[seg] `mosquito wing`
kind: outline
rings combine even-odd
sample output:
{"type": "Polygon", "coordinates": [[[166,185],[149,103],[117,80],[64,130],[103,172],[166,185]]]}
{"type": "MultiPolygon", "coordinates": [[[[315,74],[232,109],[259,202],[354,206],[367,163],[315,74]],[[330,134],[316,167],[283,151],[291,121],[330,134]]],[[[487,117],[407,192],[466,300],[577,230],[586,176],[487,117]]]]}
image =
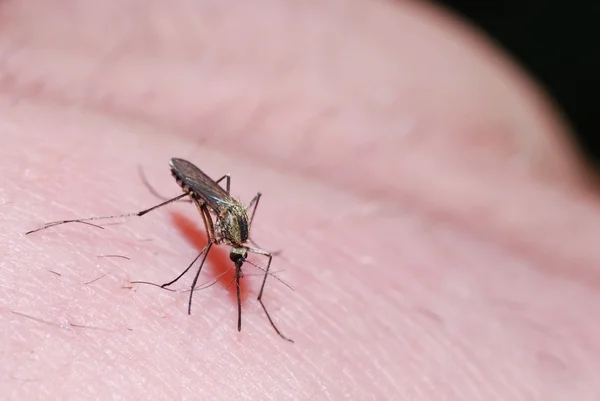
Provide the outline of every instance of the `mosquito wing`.
{"type": "Polygon", "coordinates": [[[169,161],[172,173],[175,177],[179,185],[186,190],[186,186],[197,196],[205,201],[212,210],[218,212],[237,202],[216,182],[193,164],[183,159],[173,158],[169,161]]]}

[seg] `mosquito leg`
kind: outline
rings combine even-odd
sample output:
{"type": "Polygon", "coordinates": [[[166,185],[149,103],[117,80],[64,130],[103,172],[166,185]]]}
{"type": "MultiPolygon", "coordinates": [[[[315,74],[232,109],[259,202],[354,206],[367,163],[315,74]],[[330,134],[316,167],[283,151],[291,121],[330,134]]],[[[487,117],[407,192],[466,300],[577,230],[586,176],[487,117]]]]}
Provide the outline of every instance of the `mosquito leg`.
{"type": "Polygon", "coordinates": [[[230,193],[230,174],[227,174],[225,175],[219,179],[215,181],[217,184],[221,182],[224,179],[226,179],[226,189],[227,193],[230,193]]]}
{"type": "MultiPolygon", "coordinates": [[[[183,272],[170,282],[160,285],[161,288],[165,288],[173,284],[183,277],[204,253],[204,257],[201,263],[190,292],[190,298],[188,310],[190,314],[191,306],[191,301],[194,289],[201,270],[208,253],[211,247],[215,242],[213,233],[214,231],[211,218],[208,210],[205,205],[200,203],[196,198],[192,198],[196,205],[203,219],[208,240],[207,244],[196,257],[183,272]]],[[[135,281],[134,283],[147,283],[145,282],[141,282],[135,281]]]]}
{"type": "MultiPolygon", "coordinates": [[[[151,194],[159,199],[164,200],[169,199],[165,197],[158,193],[154,188],[149,182],[146,177],[141,166],[138,166],[138,173],[142,182],[147,188],[151,194]]],[[[182,201],[187,202],[193,202],[189,199],[185,199],[182,201]]]]}
{"type": "Polygon", "coordinates": [[[214,242],[210,241],[207,245],[205,249],[206,249],[206,251],[202,260],[192,283],[190,293],[188,305],[188,314],[191,315],[191,309],[193,294],[200,274],[209,252],[214,242]]]}
{"type": "Polygon", "coordinates": [[[184,193],[173,198],[154,206],[144,210],[138,212],[132,213],[127,213],[118,215],[94,217],[82,219],[64,220],[52,222],[48,223],[41,227],[37,229],[26,232],[25,235],[27,235],[52,227],[63,224],[70,223],[80,223],[87,224],[95,226],[99,228],[104,228],[87,222],[92,221],[118,218],[133,217],[137,216],[140,217],[152,211],[168,204],[176,201],[184,197],[189,195],[189,193],[184,193]]]}
{"type": "MultiPolygon", "coordinates": [[[[263,248],[257,244],[252,238],[248,238],[248,241],[256,248],[263,248]]],[[[277,256],[281,254],[282,252],[282,250],[278,250],[276,251],[272,251],[269,253],[273,256],[277,256]]]]}
{"type": "Polygon", "coordinates": [[[214,227],[213,223],[212,218],[208,209],[204,203],[200,203],[203,202],[194,197],[193,200],[199,212],[202,217],[205,228],[205,231],[209,242],[214,240],[215,235],[214,234],[214,227]]]}
{"type": "Polygon", "coordinates": [[[272,259],[272,255],[264,250],[255,248],[248,248],[248,251],[268,257],[268,263],[265,272],[261,287],[257,299],[260,303],[270,323],[273,328],[281,338],[288,341],[293,343],[294,341],[287,337],[283,335],[274,323],[267,310],[262,300],[264,289],[269,272],[270,267],[272,259]]]}
{"type": "Polygon", "coordinates": [[[174,279],[171,281],[167,283],[160,285],[161,288],[165,288],[168,287],[176,282],[184,276],[191,268],[202,255],[208,252],[208,250],[212,244],[212,242],[209,242],[200,252],[188,266],[185,270],[174,279]]]}
{"type": "MultiPolygon", "coordinates": [[[[253,207],[249,223],[249,233],[251,230],[251,228],[258,204],[262,195],[259,191],[251,201],[247,207],[246,209],[248,210],[253,207]]],[[[257,244],[252,238],[247,239],[254,247],[259,248],[263,248],[257,244]]]]}
{"type": "Polygon", "coordinates": [[[256,211],[259,201],[262,195],[259,191],[246,208],[247,210],[254,206],[250,219],[249,224],[249,230],[250,230],[256,211]]]}

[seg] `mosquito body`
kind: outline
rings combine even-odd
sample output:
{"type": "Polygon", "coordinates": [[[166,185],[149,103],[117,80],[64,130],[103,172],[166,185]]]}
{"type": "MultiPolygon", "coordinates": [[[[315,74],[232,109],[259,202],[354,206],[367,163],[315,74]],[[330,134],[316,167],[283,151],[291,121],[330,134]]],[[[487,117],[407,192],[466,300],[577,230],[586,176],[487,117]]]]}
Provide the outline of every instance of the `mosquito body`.
{"type": "Polygon", "coordinates": [[[215,244],[226,244],[232,246],[230,257],[234,264],[240,255],[247,255],[249,248],[245,245],[249,240],[249,231],[252,220],[248,215],[248,210],[254,206],[252,219],[262,193],[257,194],[247,207],[230,196],[230,175],[225,175],[215,182],[192,163],[182,159],[172,159],[170,163],[172,174],[182,189],[184,193],[188,194],[197,207],[205,222],[207,230],[211,236],[209,240],[213,239],[215,244]],[[226,178],[226,192],[218,183],[226,178]],[[211,213],[216,218],[213,225],[211,213]]]}
{"type": "Polygon", "coordinates": [[[260,303],[271,325],[280,337],[288,341],[294,342],[282,334],[271,318],[262,300],[265,285],[272,259],[271,253],[257,247],[251,247],[246,244],[251,241],[249,234],[261,193],[257,193],[247,206],[230,196],[230,178],[228,174],[215,181],[193,164],[183,159],[174,158],[169,161],[172,174],[183,191],[181,195],[139,212],[112,216],[93,217],[85,219],[65,220],[49,223],[40,228],[26,233],[28,234],[62,224],[69,223],[82,223],[104,228],[89,221],[125,217],[141,216],[151,211],[188,196],[196,206],[203,220],[208,238],[208,243],[184,271],[173,280],[160,286],[165,288],[175,283],[189,271],[198,259],[202,258],[191,287],[187,313],[191,314],[191,308],[193,293],[203,266],[209,252],[213,245],[227,245],[231,247],[229,256],[235,267],[235,277],[237,293],[238,319],[237,323],[238,331],[241,331],[241,317],[240,280],[243,276],[242,267],[246,261],[249,252],[265,256],[268,260],[263,279],[257,299],[260,303]],[[226,189],[222,188],[219,183],[226,179],[226,189]]]}

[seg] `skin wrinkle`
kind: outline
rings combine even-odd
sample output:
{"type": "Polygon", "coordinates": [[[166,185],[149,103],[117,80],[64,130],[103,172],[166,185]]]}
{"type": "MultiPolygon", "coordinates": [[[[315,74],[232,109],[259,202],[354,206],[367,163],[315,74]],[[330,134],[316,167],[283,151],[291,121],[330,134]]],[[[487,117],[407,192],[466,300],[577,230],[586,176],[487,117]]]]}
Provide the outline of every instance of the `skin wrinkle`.
{"type": "MultiPolygon", "coordinates": [[[[548,246],[544,236],[552,235],[553,232],[558,234],[567,230],[566,223],[575,228],[578,223],[558,220],[554,210],[548,210],[548,214],[536,215],[535,213],[526,216],[531,220],[527,223],[515,227],[510,221],[517,208],[523,208],[522,201],[532,199],[530,206],[525,206],[527,209],[535,210],[537,205],[543,202],[543,200],[554,196],[559,202],[572,202],[568,198],[550,188],[541,188],[531,191],[528,187],[532,184],[527,183],[515,192],[529,191],[532,195],[523,195],[519,199],[519,205],[513,203],[510,193],[504,193],[506,186],[500,185],[496,181],[490,189],[502,188],[503,193],[486,196],[478,202],[470,195],[464,196],[465,202],[459,200],[449,204],[447,199],[445,204],[433,203],[434,196],[429,194],[435,192],[435,181],[429,179],[428,193],[419,194],[421,187],[409,186],[401,189],[400,197],[393,198],[396,201],[402,200],[405,206],[416,210],[423,210],[424,206],[432,215],[444,220],[449,218],[475,236],[487,236],[492,241],[497,241],[518,252],[523,252],[542,262],[545,270],[552,271],[564,277],[572,274],[574,268],[578,274],[575,278],[589,284],[595,284],[599,278],[597,268],[593,261],[598,259],[598,256],[589,257],[590,263],[583,261],[577,264],[572,263],[576,255],[596,253],[594,247],[583,250],[574,250],[565,257],[556,253],[564,250],[554,246],[548,246]],[[494,202],[505,206],[494,209],[496,216],[481,213],[481,217],[471,211],[491,209],[494,202]],[[523,226],[533,228],[533,233],[523,231],[523,226]],[[528,243],[528,250],[524,249],[524,242],[528,243]],[[547,194],[538,195],[540,189],[547,194]],[[537,227],[544,227],[540,230],[537,227]],[[536,192],[535,197],[532,196],[536,192]],[[568,266],[568,270],[564,266],[568,266]]],[[[593,225],[589,224],[589,217],[583,218],[583,214],[594,215],[597,214],[591,210],[598,207],[590,201],[576,206],[583,212],[586,208],[589,211],[582,213],[582,220],[585,219],[586,222],[581,221],[580,225],[587,225],[593,230],[598,224],[593,225]]],[[[473,187],[476,187],[478,192],[485,193],[486,191],[481,189],[483,179],[473,178],[473,187]]],[[[408,172],[427,171],[422,168],[416,168],[409,164],[403,169],[408,172]]],[[[588,239],[593,236],[587,233],[569,230],[571,235],[580,235],[588,239]]],[[[459,170],[456,174],[462,176],[464,179],[473,173],[459,170]]],[[[441,161],[448,175],[450,163],[441,161]]],[[[385,207],[375,213],[381,216],[386,214],[385,207]]],[[[407,183],[412,180],[408,177],[398,182],[407,183]]],[[[414,183],[419,184],[421,180],[413,178],[414,183]]],[[[576,241],[576,243],[585,244],[586,240],[576,241]]],[[[561,206],[556,209],[569,208],[569,206],[561,206]]],[[[440,177],[443,181],[447,180],[446,176],[440,177]]],[[[429,170],[437,170],[432,165],[429,170]]],[[[430,158],[439,161],[441,158],[430,158]]]]}
{"type": "MultiPolygon", "coordinates": [[[[345,285],[344,288],[356,288],[356,286],[350,285],[345,285]]],[[[360,311],[355,309],[354,312],[360,315],[361,314],[360,311]]],[[[373,300],[371,300],[371,304],[376,310],[376,306],[373,304],[373,300]]],[[[373,356],[372,354],[371,352],[371,356],[373,356]]]]}
{"type": "MultiPolygon", "coordinates": [[[[252,121],[249,121],[250,124],[252,121]]],[[[128,113],[126,114],[130,114],[132,113],[128,113]]],[[[110,109],[109,108],[109,110],[110,110],[110,109]]],[[[134,115],[135,115],[135,114],[134,113],[134,115]]]]}

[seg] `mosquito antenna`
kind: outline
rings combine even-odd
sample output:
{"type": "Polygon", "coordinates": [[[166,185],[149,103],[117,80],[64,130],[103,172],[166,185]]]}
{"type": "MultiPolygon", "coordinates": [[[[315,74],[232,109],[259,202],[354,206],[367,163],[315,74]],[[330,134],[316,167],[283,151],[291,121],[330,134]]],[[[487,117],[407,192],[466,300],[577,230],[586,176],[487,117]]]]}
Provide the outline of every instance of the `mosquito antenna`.
{"type": "MultiPolygon", "coordinates": [[[[226,270],[218,275],[217,277],[207,281],[198,286],[193,289],[195,290],[193,291],[206,289],[216,284],[223,276],[229,272],[229,270],[226,270]]],[[[189,289],[181,292],[189,292],[193,290],[189,289]]]]}
{"type": "Polygon", "coordinates": [[[226,290],[227,292],[235,280],[235,274],[234,276],[226,288],[226,290]]]}
{"type": "MultiPolygon", "coordinates": [[[[281,279],[270,272],[268,272],[268,275],[271,276],[282,283],[286,286],[293,291],[295,290],[291,287],[291,286],[281,279]]],[[[267,273],[266,269],[263,268],[254,263],[249,260],[246,260],[246,262],[252,265],[262,271],[266,273],[267,273]]]]}
{"type": "MultiPolygon", "coordinates": [[[[263,274],[257,273],[244,273],[244,277],[250,277],[259,276],[263,276],[263,274]]],[[[269,272],[269,275],[275,277],[276,274],[280,273],[285,272],[285,269],[280,269],[282,270],[272,271],[274,272],[269,272]]]]}
{"type": "MultiPolygon", "coordinates": [[[[201,290],[206,289],[217,283],[228,271],[226,270],[218,275],[215,279],[209,280],[194,288],[194,290],[201,290]]],[[[150,282],[144,281],[132,281],[131,284],[145,284],[154,286],[171,292],[186,293],[192,291],[191,289],[179,291],[167,287],[163,287],[162,285],[150,282]]]]}
{"type": "MultiPolygon", "coordinates": [[[[226,269],[217,276],[211,280],[209,280],[194,288],[194,291],[207,289],[216,284],[230,271],[226,269]]],[[[132,281],[131,284],[145,284],[154,286],[172,292],[177,292],[186,293],[191,291],[191,289],[183,290],[184,291],[179,291],[165,287],[162,287],[162,285],[150,282],[144,281],[132,281]]],[[[276,278],[275,274],[285,271],[280,269],[279,271],[271,272],[268,274],[276,278]]],[[[249,273],[251,274],[245,274],[246,277],[259,275],[260,274],[255,274],[249,273]]],[[[227,288],[229,288],[233,282],[233,280],[229,283],[227,288]]]]}

